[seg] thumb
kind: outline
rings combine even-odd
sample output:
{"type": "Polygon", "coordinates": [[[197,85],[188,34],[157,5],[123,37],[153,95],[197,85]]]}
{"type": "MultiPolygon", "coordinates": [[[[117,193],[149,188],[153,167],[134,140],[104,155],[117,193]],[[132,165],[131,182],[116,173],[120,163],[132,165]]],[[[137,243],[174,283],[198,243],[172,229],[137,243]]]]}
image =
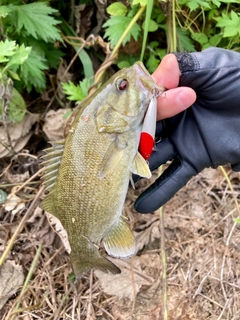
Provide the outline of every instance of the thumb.
{"type": "Polygon", "coordinates": [[[134,205],[136,210],[141,213],[149,213],[154,211],[158,209],[174,196],[175,193],[185,185],[192,177],[198,173],[193,167],[186,163],[182,163],[181,158],[175,158],[173,162],[170,165],[154,183],[139,196],[134,205]]]}

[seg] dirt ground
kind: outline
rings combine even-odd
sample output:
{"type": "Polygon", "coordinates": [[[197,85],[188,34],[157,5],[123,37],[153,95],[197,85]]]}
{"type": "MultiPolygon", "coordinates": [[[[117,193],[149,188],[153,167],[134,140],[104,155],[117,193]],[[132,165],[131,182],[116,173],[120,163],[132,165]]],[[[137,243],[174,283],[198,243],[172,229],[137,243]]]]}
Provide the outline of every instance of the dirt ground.
{"type": "MultiPolygon", "coordinates": [[[[133,210],[133,204],[137,196],[149,183],[146,179],[138,182],[134,191],[131,187],[126,200],[125,210],[137,239],[137,255],[129,260],[113,260],[123,270],[120,275],[110,275],[97,271],[92,271],[85,275],[77,288],[72,284],[71,269],[68,255],[58,235],[49,224],[49,219],[38,206],[40,200],[36,200],[40,185],[38,177],[32,185],[23,187],[18,193],[19,198],[24,200],[24,205],[16,210],[2,205],[0,213],[0,252],[3,263],[0,269],[0,319],[22,319],[27,320],[40,319],[137,320],[145,320],[164,319],[163,314],[167,304],[168,320],[201,320],[208,319],[215,320],[240,319],[240,230],[238,205],[240,188],[240,173],[235,173],[226,167],[232,191],[220,168],[216,170],[208,169],[195,177],[164,206],[162,221],[158,211],[144,216],[133,210]],[[160,235],[160,228],[164,226],[166,265],[163,261],[161,248],[163,244],[160,235]],[[23,227],[14,239],[14,233],[23,221],[23,227]],[[12,246],[3,260],[3,253],[11,244],[12,240],[12,246]],[[165,282],[163,270],[166,266],[167,273],[165,282]],[[167,294],[164,288],[167,282],[167,294]]],[[[37,169],[36,159],[32,159],[30,167],[37,169]]],[[[27,180],[21,174],[17,174],[20,181],[27,180]]],[[[5,173],[12,173],[9,168],[5,173]]]]}

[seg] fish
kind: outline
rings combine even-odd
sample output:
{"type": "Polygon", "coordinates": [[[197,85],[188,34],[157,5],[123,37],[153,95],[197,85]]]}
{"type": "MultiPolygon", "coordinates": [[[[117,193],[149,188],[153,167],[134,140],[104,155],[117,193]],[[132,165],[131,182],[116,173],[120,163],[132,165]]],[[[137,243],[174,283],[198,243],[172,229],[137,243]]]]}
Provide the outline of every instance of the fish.
{"type": "Polygon", "coordinates": [[[151,172],[147,163],[138,150],[143,120],[152,97],[151,91],[155,86],[155,81],[141,62],[136,62],[133,66],[120,70],[115,74],[101,87],[81,104],[74,116],[74,120],[70,124],[68,132],[64,140],[53,142],[51,147],[45,150],[43,165],[44,169],[43,182],[48,192],[40,207],[59,219],[67,233],[71,249],[70,256],[71,265],[76,279],[81,279],[84,274],[91,269],[98,269],[118,275],[121,271],[106,255],[119,258],[126,258],[132,256],[135,252],[135,239],[123,210],[125,200],[132,174],[147,178],[151,178],[151,172]],[[105,254],[100,253],[100,246],[104,246],[105,254]]]}

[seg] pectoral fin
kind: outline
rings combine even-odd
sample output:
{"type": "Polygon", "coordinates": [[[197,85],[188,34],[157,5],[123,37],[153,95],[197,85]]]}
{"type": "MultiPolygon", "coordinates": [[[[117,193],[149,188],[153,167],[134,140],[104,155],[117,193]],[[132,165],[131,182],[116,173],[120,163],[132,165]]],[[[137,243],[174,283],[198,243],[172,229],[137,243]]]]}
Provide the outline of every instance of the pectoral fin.
{"type": "Polygon", "coordinates": [[[108,235],[103,239],[103,243],[106,250],[108,254],[114,257],[126,258],[134,254],[135,250],[135,240],[133,234],[130,229],[129,225],[121,218],[116,226],[112,228],[108,235]]]}
{"type": "Polygon", "coordinates": [[[127,143],[123,142],[122,142],[116,137],[112,143],[111,143],[102,160],[99,170],[99,174],[100,178],[102,178],[106,176],[108,172],[109,172],[117,166],[121,161],[124,155],[125,149],[127,147],[127,143]]]}
{"type": "Polygon", "coordinates": [[[151,178],[152,175],[148,165],[144,158],[143,158],[139,152],[138,151],[134,159],[131,171],[132,171],[132,173],[136,174],[142,177],[149,178],[147,179],[151,178]]]}

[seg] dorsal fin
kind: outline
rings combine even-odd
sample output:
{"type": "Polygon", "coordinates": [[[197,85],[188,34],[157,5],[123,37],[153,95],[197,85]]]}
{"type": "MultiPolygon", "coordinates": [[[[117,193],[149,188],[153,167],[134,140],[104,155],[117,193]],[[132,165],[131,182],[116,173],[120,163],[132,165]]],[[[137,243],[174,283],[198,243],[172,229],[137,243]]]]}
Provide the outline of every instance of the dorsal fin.
{"type": "Polygon", "coordinates": [[[41,157],[45,160],[42,163],[42,164],[44,168],[44,173],[42,177],[43,181],[43,183],[46,187],[46,191],[47,190],[51,191],[53,188],[56,182],[56,178],[58,173],[59,166],[62,158],[64,147],[65,140],[60,140],[58,141],[50,142],[52,145],[52,147],[46,149],[43,151],[47,153],[41,157]]]}

